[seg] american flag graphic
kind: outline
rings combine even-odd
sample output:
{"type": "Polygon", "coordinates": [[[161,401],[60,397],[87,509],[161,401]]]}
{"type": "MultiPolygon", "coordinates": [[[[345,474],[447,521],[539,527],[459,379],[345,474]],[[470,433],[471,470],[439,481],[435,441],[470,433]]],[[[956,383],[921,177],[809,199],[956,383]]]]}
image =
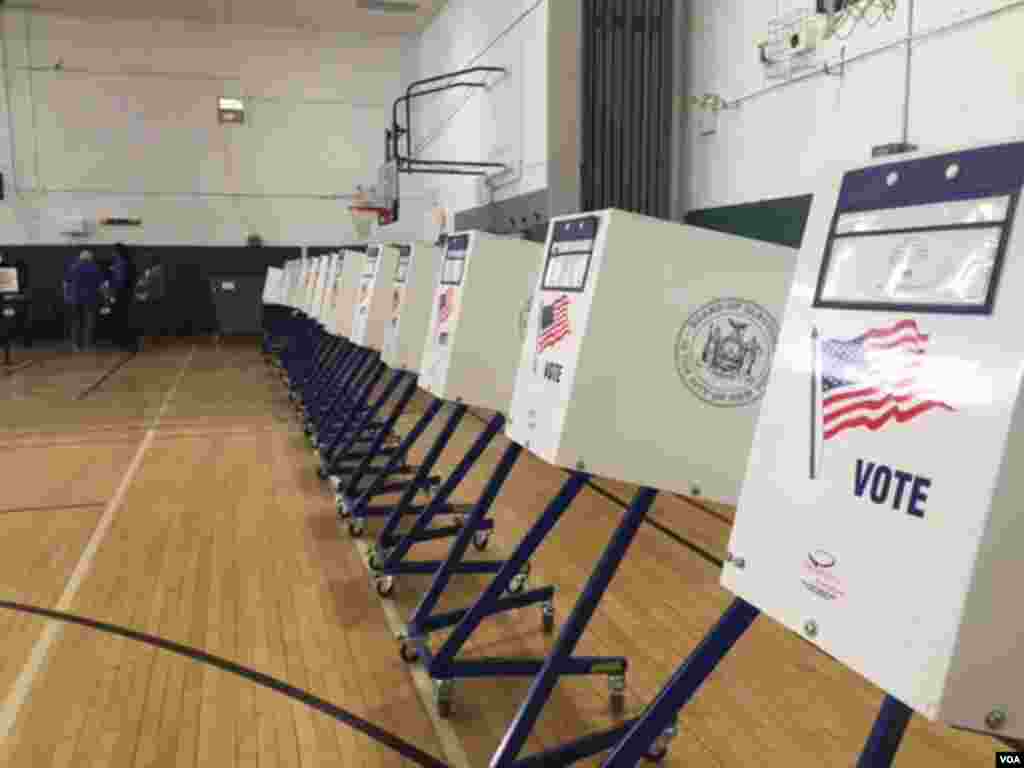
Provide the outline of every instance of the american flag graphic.
{"type": "Polygon", "coordinates": [[[914,320],[903,320],[887,327],[871,329],[856,338],[848,340],[823,339],[821,345],[822,438],[828,440],[850,429],[861,428],[876,431],[893,421],[901,425],[933,409],[952,411],[952,407],[922,385],[922,368],[925,362],[929,336],[922,333],[914,320]]]}
{"type": "Polygon", "coordinates": [[[570,335],[569,316],[568,312],[570,304],[568,296],[563,294],[551,304],[547,305],[541,304],[540,319],[540,328],[538,337],[537,350],[538,354],[555,345],[564,338],[570,335]]]}
{"type": "Polygon", "coordinates": [[[438,323],[441,324],[447,321],[451,313],[454,301],[454,289],[449,287],[440,295],[439,302],[438,323]]]}

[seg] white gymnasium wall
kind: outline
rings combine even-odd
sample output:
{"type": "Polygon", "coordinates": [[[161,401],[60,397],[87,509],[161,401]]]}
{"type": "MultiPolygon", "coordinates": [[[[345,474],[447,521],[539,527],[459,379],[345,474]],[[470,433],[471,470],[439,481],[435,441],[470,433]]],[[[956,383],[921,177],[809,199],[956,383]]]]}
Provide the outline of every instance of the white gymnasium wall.
{"type": "MultiPolygon", "coordinates": [[[[413,115],[416,156],[421,158],[494,161],[508,164],[512,170],[489,187],[483,180],[471,177],[402,175],[402,196],[419,210],[435,203],[452,213],[549,187],[548,81],[550,76],[548,26],[552,2],[566,4],[567,0],[451,0],[403,55],[403,86],[414,80],[474,66],[506,67],[506,76],[489,75],[487,91],[456,91],[420,101],[413,115]]],[[[425,230],[424,236],[437,235],[425,230]]]]}
{"type": "MultiPolygon", "coordinates": [[[[686,72],[691,95],[716,94],[737,105],[718,113],[716,133],[702,137],[699,111],[691,108],[687,123],[683,194],[685,208],[698,209],[814,192],[819,173],[838,171],[869,159],[872,146],[903,139],[905,106],[909,141],[925,148],[1007,139],[1024,134],[1024,60],[1020,53],[1020,40],[1024,38],[1024,5],[1018,0],[912,0],[897,0],[896,18],[871,30],[863,26],[845,43],[848,63],[843,79],[819,72],[802,80],[767,86],[754,42],[766,35],[769,21],[780,13],[813,6],[812,0],[693,0],[689,11],[686,72]],[[911,36],[909,90],[907,85],[907,36],[911,36]]],[[[838,64],[843,43],[829,40],[825,49],[830,63],[838,64]]]]}
{"type": "Polygon", "coordinates": [[[332,243],[353,238],[346,199],[331,199],[374,181],[383,156],[383,134],[400,81],[401,38],[318,37],[292,30],[167,20],[139,21],[90,19],[9,10],[2,12],[5,86],[0,133],[0,167],[7,181],[7,200],[0,204],[0,242],[62,242],[61,231],[67,217],[142,217],[143,229],[101,231],[95,239],[153,243],[242,244],[249,233],[259,233],[268,244],[332,243]],[[219,125],[215,114],[219,96],[244,96],[248,110],[245,125],[219,125]]]}

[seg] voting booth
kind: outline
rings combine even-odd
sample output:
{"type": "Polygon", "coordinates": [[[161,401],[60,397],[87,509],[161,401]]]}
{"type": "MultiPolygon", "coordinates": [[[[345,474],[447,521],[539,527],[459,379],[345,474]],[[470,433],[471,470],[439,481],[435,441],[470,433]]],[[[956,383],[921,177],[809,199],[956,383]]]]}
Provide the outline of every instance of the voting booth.
{"type": "Polygon", "coordinates": [[[333,326],[332,330],[335,335],[348,339],[352,336],[354,314],[353,309],[358,295],[363,263],[364,254],[357,251],[343,251],[340,256],[341,266],[336,272],[335,298],[333,312],[333,326]]]}
{"type": "Polygon", "coordinates": [[[327,328],[330,317],[330,299],[333,294],[333,289],[338,263],[337,254],[328,254],[323,257],[322,276],[318,287],[314,311],[314,317],[321,327],[327,328]]]}
{"type": "Polygon", "coordinates": [[[1024,169],[1024,142],[905,157],[847,172],[815,197],[729,547],[734,561],[723,570],[723,585],[931,720],[1019,739],[1024,736],[1024,620],[1017,609],[1022,574],[1024,423],[1020,394],[1024,341],[1024,307],[1014,294],[1024,283],[1024,238],[1017,220],[1024,169]]]}
{"type": "Polygon", "coordinates": [[[521,352],[507,435],[551,464],[637,484],[736,503],[761,397],[766,386],[779,323],[797,255],[793,249],[615,210],[557,218],[550,226],[543,270],[538,278],[521,352]]]}
{"type": "Polygon", "coordinates": [[[442,251],[431,243],[421,241],[397,246],[398,256],[391,287],[390,319],[387,325],[382,356],[384,363],[393,369],[417,372],[421,362],[428,329],[442,251]]]}
{"type": "Polygon", "coordinates": [[[392,297],[388,287],[397,266],[399,253],[395,246],[377,244],[370,245],[362,259],[362,270],[359,277],[358,290],[353,313],[351,341],[358,346],[379,351],[383,347],[392,311],[392,297]]]}
{"type": "Polygon", "coordinates": [[[543,250],[537,243],[471,231],[451,235],[448,240],[432,307],[430,324],[420,371],[420,387],[439,398],[507,413],[512,394],[521,343],[518,331],[518,316],[527,299],[543,250]]]}
{"type": "Polygon", "coordinates": [[[262,296],[262,303],[269,305],[278,305],[282,303],[282,298],[281,294],[283,286],[284,269],[272,267],[268,267],[262,296]]]}

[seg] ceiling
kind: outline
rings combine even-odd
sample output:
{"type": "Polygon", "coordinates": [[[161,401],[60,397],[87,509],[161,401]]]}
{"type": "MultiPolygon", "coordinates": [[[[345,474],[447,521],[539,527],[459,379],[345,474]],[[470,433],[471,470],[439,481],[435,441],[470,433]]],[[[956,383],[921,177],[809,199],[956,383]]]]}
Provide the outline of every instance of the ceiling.
{"type": "Polygon", "coordinates": [[[366,4],[366,0],[172,0],[34,0],[30,7],[45,12],[49,11],[77,16],[134,19],[182,19],[214,23],[234,23],[286,28],[315,29],[325,34],[346,33],[381,35],[401,35],[421,30],[446,2],[446,0],[406,0],[419,7],[415,12],[391,13],[371,12],[358,6],[366,4]]]}

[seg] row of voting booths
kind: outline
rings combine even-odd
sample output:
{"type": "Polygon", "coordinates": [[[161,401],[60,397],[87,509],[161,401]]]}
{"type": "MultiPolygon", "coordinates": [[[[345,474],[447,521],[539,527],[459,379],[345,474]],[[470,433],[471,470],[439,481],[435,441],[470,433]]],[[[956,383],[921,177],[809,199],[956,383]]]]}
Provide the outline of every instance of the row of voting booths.
{"type": "Polygon", "coordinates": [[[319,262],[295,261],[268,277],[268,298],[295,310],[282,365],[351,535],[364,536],[370,516],[382,520],[368,563],[379,595],[388,597],[402,573],[430,574],[434,579],[408,623],[399,652],[431,675],[439,712],[449,714],[457,679],[520,676],[533,683],[492,759],[491,766],[564,765],[604,752],[604,766],[630,766],[664,754],[692,697],[762,611],[887,692],[857,765],[891,766],[911,713],[1011,741],[1024,735],[1021,626],[1011,607],[1021,566],[1015,547],[1024,524],[1016,509],[1022,351],[1013,332],[1020,241],[1013,229],[1024,181],[1024,142],[889,157],[825,180],[813,204],[802,248],[797,250],[614,210],[557,217],[543,245],[472,231],[450,235],[443,249],[424,243],[372,244],[319,262]],[[641,715],[536,756],[521,754],[558,680],[565,675],[607,675],[612,711],[621,710],[627,659],[576,655],[576,648],[659,490],[738,506],[721,583],[735,599],[641,715]],[[587,526],[572,504],[593,476],[623,481],[639,488],[564,621],[556,622],[553,585],[529,585],[530,558],[556,527],[587,526]],[[503,559],[469,559],[471,547],[482,553],[498,521],[489,512],[523,450],[565,471],[565,482],[503,559]],[[481,623],[500,613],[538,605],[552,641],[544,658],[466,658],[460,653],[481,623]],[[471,406],[494,414],[448,476],[434,477],[439,456],[471,406]],[[450,495],[499,433],[509,441],[473,505],[451,505],[450,495]],[[471,605],[437,612],[440,595],[459,573],[487,573],[487,585],[471,605]],[[429,402],[408,432],[398,435],[394,415],[418,389],[429,402]],[[407,464],[409,448],[439,416],[445,423],[416,468],[407,464]],[[443,560],[415,560],[416,544],[441,539],[451,542],[443,560]],[[401,495],[383,504],[385,487],[401,495]]]}

